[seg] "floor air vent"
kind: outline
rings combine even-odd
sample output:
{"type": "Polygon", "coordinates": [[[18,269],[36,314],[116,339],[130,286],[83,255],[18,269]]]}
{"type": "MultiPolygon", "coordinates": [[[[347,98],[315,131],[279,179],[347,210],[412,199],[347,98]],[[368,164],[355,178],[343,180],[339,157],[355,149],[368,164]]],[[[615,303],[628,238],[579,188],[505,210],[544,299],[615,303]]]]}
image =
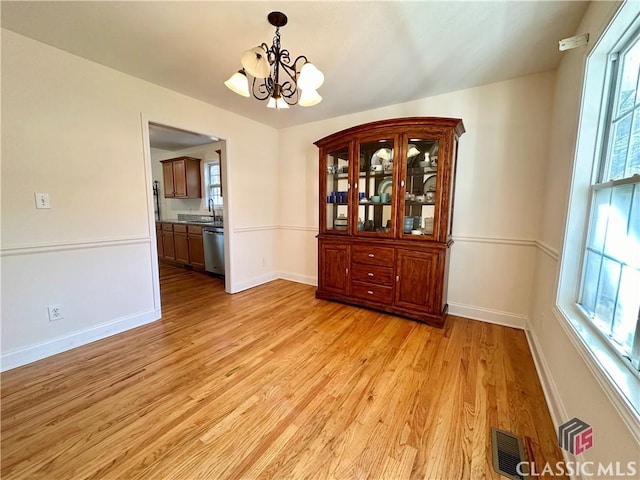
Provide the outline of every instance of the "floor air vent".
{"type": "MultiPolygon", "coordinates": [[[[522,439],[508,432],[492,427],[491,430],[492,443],[493,463],[494,470],[498,473],[509,478],[516,480],[525,480],[529,476],[519,474],[517,466],[521,462],[526,462],[522,439]]],[[[528,472],[528,465],[522,465],[519,471],[524,473],[528,472]]]]}

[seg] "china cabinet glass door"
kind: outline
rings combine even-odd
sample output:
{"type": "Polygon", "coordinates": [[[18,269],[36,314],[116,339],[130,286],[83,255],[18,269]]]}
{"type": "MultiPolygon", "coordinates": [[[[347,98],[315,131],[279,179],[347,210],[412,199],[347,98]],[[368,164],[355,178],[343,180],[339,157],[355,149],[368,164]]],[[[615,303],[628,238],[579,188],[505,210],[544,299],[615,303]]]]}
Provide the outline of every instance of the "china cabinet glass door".
{"type": "Polygon", "coordinates": [[[333,233],[348,233],[349,195],[349,187],[350,183],[349,170],[349,148],[346,146],[330,152],[326,156],[326,189],[325,231],[330,231],[333,233]]]}
{"type": "Polygon", "coordinates": [[[404,166],[404,210],[399,227],[401,231],[401,236],[433,237],[438,215],[437,201],[439,197],[438,162],[439,141],[435,138],[410,137],[405,137],[406,164],[404,166]]]}
{"type": "Polygon", "coordinates": [[[394,137],[360,142],[357,149],[359,163],[356,193],[357,197],[357,215],[356,234],[361,235],[393,236],[394,195],[394,137]]]}

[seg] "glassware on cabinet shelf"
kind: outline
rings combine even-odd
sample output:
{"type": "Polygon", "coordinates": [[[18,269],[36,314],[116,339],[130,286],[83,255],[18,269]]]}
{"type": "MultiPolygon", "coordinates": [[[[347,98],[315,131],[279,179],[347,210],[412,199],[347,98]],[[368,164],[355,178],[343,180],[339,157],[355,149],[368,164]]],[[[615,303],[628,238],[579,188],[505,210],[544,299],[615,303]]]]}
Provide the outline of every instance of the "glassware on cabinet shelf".
{"type": "Polygon", "coordinates": [[[386,235],[391,232],[392,215],[394,156],[394,141],[392,137],[387,139],[379,139],[359,143],[359,168],[357,185],[359,198],[357,209],[357,217],[362,219],[362,229],[359,221],[358,226],[358,232],[376,233],[386,235]]]}
{"type": "Polygon", "coordinates": [[[349,172],[349,151],[348,146],[329,153],[326,158],[326,220],[325,227],[327,230],[345,232],[348,230],[347,222],[348,210],[349,172]]]}
{"type": "Polygon", "coordinates": [[[404,179],[405,192],[404,201],[404,220],[402,232],[403,236],[434,235],[434,219],[436,215],[436,203],[438,196],[438,175],[437,158],[439,145],[437,139],[421,138],[408,138],[407,142],[406,175],[404,179]],[[410,219],[414,220],[410,228],[410,219]]]}

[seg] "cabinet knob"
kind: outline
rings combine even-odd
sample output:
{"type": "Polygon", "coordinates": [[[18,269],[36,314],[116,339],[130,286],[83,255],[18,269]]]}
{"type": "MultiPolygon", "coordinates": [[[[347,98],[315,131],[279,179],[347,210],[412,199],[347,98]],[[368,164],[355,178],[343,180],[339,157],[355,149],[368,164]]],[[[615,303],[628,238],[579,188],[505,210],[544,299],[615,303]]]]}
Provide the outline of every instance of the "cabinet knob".
{"type": "Polygon", "coordinates": [[[371,253],[367,255],[369,256],[367,257],[374,258],[375,256],[375,254],[371,253]]]}
{"type": "Polygon", "coordinates": [[[358,188],[358,183],[356,183],[358,182],[354,183],[354,189],[357,190],[358,188]]]}
{"type": "Polygon", "coordinates": [[[347,267],[345,270],[345,275],[348,275],[349,270],[347,267]]]}
{"type": "Polygon", "coordinates": [[[399,282],[399,276],[396,276],[396,282],[399,282]]]}
{"type": "Polygon", "coordinates": [[[370,277],[373,277],[374,275],[375,274],[370,272],[366,274],[370,277]]]}
{"type": "Polygon", "coordinates": [[[402,188],[403,187],[405,186],[405,181],[403,180],[402,179],[400,184],[402,188]]]}
{"type": "Polygon", "coordinates": [[[369,290],[366,292],[370,295],[372,295],[375,293],[373,291],[369,290]]]}

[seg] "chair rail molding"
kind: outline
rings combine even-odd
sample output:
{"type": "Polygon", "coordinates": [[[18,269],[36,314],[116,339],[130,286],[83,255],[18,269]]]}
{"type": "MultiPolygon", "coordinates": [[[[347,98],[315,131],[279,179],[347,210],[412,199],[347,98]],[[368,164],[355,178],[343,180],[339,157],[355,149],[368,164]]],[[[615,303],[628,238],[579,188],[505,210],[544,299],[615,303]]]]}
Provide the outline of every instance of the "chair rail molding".
{"type": "Polygon", "coordinates": [[[30,244],[3,246],[0,250],[0,256],[10,256],[45,253],[94,248],[101,248],[117,246],[151,243],[151,237],[147,235],[145,236],[115,237],[106,239],[43,243],[37,244],[30,244]]]}

